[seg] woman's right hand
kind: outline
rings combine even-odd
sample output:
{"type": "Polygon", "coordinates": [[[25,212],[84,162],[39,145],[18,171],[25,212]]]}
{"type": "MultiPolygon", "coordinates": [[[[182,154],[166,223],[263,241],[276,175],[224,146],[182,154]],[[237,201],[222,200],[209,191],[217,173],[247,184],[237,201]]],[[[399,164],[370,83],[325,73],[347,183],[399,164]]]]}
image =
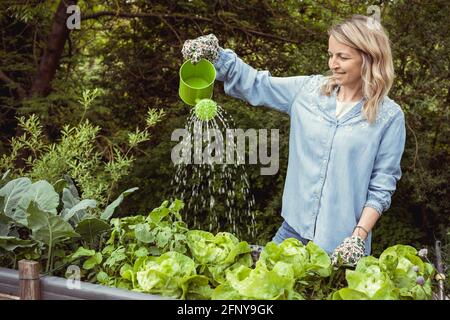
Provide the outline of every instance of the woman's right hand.
{"type": "Polygon", "coordinates": [[[198,63],[202,58],[206,59],[213,63],[218,59],[219,53],[219,43],[217,38],[214,34],[210,34],[205,36],[201,36],[195,39],[185,41],[182,50],[182,55],[185,60],[190,60],[194,64],[198,63]]]}

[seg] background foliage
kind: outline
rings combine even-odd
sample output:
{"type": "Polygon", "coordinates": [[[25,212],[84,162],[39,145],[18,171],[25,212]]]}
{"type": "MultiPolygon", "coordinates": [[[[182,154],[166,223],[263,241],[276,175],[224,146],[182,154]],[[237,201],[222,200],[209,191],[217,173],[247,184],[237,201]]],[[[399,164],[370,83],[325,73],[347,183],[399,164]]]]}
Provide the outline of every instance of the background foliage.
{"type": "MultiPolygon", "coordinates": [[[[449,189],[450,135],[449,123],[450,79],[449,19],[450,3],[444,0],[394,1],[232,0],[150,1],[146,0],[68,1],[79,5],[82,13],[81,29],[59,34],[62,40],[61,55],[55,57],[50,49],[58,37],[56,15],[61,5],[61,1],[38,0],[0,2],[0,155],[11,154],[11,139],[22,134],[17,117],[34,114],[39,117],[45,139],[49,144],[61,140],[61,130],[66,124],[74,128],[83,117],[100,128],[95,144],[105,162],[114,157],[113,146],[126,146],[131,132],[139,125],[143,128],[149,107],[164,110],[166,116],[163,121],[149,131],[152,137],[135,148],[133,165],[115,188],[116,195],[127,188],[139,186],[139,191],[129,196],[121,207],[121,216],[147,212],[174,195],[171,183],[175,170],[170,158],[171,149],[176,143],[169,139],[174,128],[183,128],[190,109],[178,99],[178,69],[182,62],[181,51],[184,40],[213,32],[219,39],[221,46],[233,49],[245,61],[257,69],[268,70],[275,76],[325,73],[327,69],[327,28],[334,22],[356,13],[370,15],[369,5],[377,5],[380,9],[381,22],[389,32],[394,56],[396,79],[389,96],[400,104],[405,112],[407,123],[407,144],[402,163],[403,176],[398,185],[390,210],[384,214],[374,231],[373,253],[378,254],[386,247],[398,243],[430,247],[437,238],[444,242],[448,258],[450,215],[449,189]],[[40,90],[38,85],[50,73],[42,66],[46,60],[56,62],[55,73],[45,90],[40,90]],[[79,103],[82,93],[97,88],[101,92],[86,110],[79,103]]],[[[253,108],[244,102],[224,96],[222,83],[216,83],[214,98],[233,118],[237,128],[280,128],[280,170],[275,176],[261,176],[258,165],[245,165],[255,202],[257,236],[249,241],[262,244],[271,239],[280,224],[281,199],[287,163],[289,120],[288,116],[263,108],[253,108]]],[[[18,168],[26,168],[26,162],[18,160],[13,164],[18,168]]],[[[226,210],[222,203],[214,210],[226,210]]]]}

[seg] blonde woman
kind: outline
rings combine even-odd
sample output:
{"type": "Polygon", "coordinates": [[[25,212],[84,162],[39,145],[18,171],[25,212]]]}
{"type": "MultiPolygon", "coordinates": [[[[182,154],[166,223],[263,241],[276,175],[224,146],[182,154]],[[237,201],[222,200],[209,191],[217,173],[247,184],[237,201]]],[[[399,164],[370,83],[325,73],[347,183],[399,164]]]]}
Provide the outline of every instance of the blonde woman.
{"type": "Polygon", "coordinates": [[[355,15],[329,29],[328,48],[330,75],[320,75],[284,77],[272,77],[268,71],[258,71],[243,62],[232,50],[220,48],[216,36],[210,35],[186,41],[182,51],[184,58],[196,62],[205,57],[214,63],[217,73],[217,80],[223,81],[226,94],[246,101],[254,106],[267,106],[288,114],[291,119],[288,167],[283,196],[281,216],[285,219],[272,241],[279,243],[292,236],[305,244],[311,240],[329,253],[334,264],[356,265],[359,259],[371,251],[371,232],[378,219],[390,206],[392,197],[402,173],[400,165],[405,143],[405,125],[404,114],[400,106],[387,96],[394,79],[393,63],[388,36],[380,23],[370,17],[355,15]]]}

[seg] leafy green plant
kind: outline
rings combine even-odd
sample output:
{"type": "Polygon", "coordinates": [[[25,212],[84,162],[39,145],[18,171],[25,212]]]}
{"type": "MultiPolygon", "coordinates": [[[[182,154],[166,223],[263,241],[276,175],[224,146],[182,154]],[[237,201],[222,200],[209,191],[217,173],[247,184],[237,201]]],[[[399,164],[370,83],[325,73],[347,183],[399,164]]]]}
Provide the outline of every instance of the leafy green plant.
{"type": "MultiPolygon", "coordinates": [[[[152,210],[147,217],[140,215],[121,218],[114,218],[110,220],[110,233],[105,245],[96,252],[88,251],[87,247],[73,254],[68,260],[83,266],[82,274],[88,281],[98,281],[103,284],[130,289],[135,287],[136,283],[128,277],[123,277],[123,272],[133,266],[138,259],[147,256],[160,256],[167,252],[187,253],[186,236],[187,229],[179,213],[183,206],[182,201],[176,200],[169,205],[169,201],[164,201],[161,206],[152,210]],[[86,260],[90,262],[86,266],[86,260]]],[[[104,213],[108,212],[107,208],[104,213]]],[[[106,217],[106,213],[102,217],[106,217]]]]}
{"type": "Polygon", "coordinates": [[[209,232],[198,230],[190,230],[187,234],[187,244],[189,247],[191,255],[198,265],[200,273],[210,276],[213,286],[225,282],[225,270],[231,268],[235,268],[241,265],[249,267],[252,265],[252,259],[250,255],[251,250],[249,244],[245,241],[239,241],[233,234],[225,232],[220,232],[215,235],[209,232]]]}
{"type": "Polygon", "coordinates": [[[226,270],[226,276],[227,282],[216,287],[211,299],[262,299],[266,300],[283,299],[298,299],[303,300],[303,297],[298,293],[294,291],[295,278],[291,267],[287,263],[280,262],[275,265],[273,269],[269,270],[259,265],[254,269],[244,266],[240,266],[233,270],[226,270]]]}
{"type": "MultiPolygon", "coordinates": [[[[159,257],[145,257],[135,263],[134,270],[136,270],[136,275],[139,291],[160,294],[166,296],[185,299],[186,297],[194,294],[198,298],[203,299],[211,297],[212,288],[210,288],[208,278],[201,275],[197,275],[195,262],[187,256],[174,251],[165,253],[159,257]]],[[[131,271],[128,273],[131,277],[135,274],[131,271]]]]}
{"type": "Polygon", "coordinates": [[[143,244],[149,247],[150,254],[155,255],[160,255],[169,251],[176,251],[181,253],[185,253],[187,249],[186,244],[186,233],[188,230],[181,218],[180,211],[184,205],[180,200],[176,200],[169,205],[169,201],[164,201],[161,206],[152,210],[147,217],[141,216],[133,216],[129,217],[112,219],[111,223],[113,227],[110,238],[107,243],[113,246],[127,246],[132,243],[143,244]]]}
{"type": "Polygon", "coordinates": [[[141,215],[111,219],[111,233],[103,248],[98,251],[92,250],[87,247],[80,248],[67,259],[82,266],[82,276],[89,281],[96,281],[106,285],[186,299],[203,298],[210,298],[215,285],[225,280],[225,270],[235,268],[239,266],[251,266],[252,262],[249,245],[245,241],[241,242],[233,235],[225,232],[214,235],[208,232],[197,230],[188,230],[181,218],[180,211],[184,205],[180,200],[176,200],[169,205],[169,201],[164,201],[161,206],[152,210],[147,217],[141,215]]]}
{"type": "Polygon", "coordinates": [[[133,192],[137,188],[128,190],[121,194],[118,199],[109,205],[101,215],[102,219],[88,212],[90,208],[95,208],[97,204],[96,200],[86,199],[80,200],[70,189],[62,186],[62,181],[56,184],[62,188],[62,197],[55,191],[55,187],[45,180],[41,180],[33,183],[29,178],[24,177],[11,180],[0,188],[0,248],[14,256],[13,267],[17,259],[19,249],[32,249],[35,257],[46,262],[44,271],[49,272],[54,266],[55,251],[58,245],[72,241],[79,237],[82,243],[88,243],[93,246],[97,236],[109,229],[109,224],[104,222],[111,216],[126,194],[133,192]],[[46,257],[42,258],[43,252],[46,252],[46,257]]]}
{"type": "Polygon", "coordinates": [[[80,252],[84,253],[83,268],[91,270],[91,280],[112,286],[184,299],[366,299],[430,299],[432,291],[432,278],[434,270],[431,264],[422,261],[413,247],[401,245],[391,246],[382,253],[378,259],[372,256],[362,258],[355,270],[332,266],[330,258],[325,251],[312,242],[305,245],[293,238],[286,239],[279,246],[273,242],[266,243],[255,266],[252,261],[250,247],[247,242],[241,241],[232,234],[226,232],[212,233],[200,230],[188,230],[181,219],[180,210],[184,207],[180,199],[169,205],[167,200],[147,216],[134,216],[112,219],[112,233],[101,253],[82,248],[75,255],[81,256],[80,252]],[[182,240],[178,246],[172,244],[177,240],[182,240]]]}
{"type": "Polygon", "coordinates": [[[106,245],[101,251],[79,248],[71,258],[78,257],[89,277],[93,281],[112,286],[184,299],[404,299],[429,299],[431,295],[431,281],[434,270],[430,264],[422,261],[413,247],[400,245],[391,247],[385,250],[379,259],[371,256],[362,259],[355,270],[338,267],[332,267],[330,258],[325,251],[312,242],[304,245],[296,239],[287,239],[278,245],[272,242],[267,243],[262,252],[258,261],[253,265],[248,243],[237,239],[234,235],[226,232],[212,233],[200,230],[188,230],[181,219],[180,210],[184,207],[180,199],[170,204],[166,200],[146,217],[142,215],[111,219],[112,231],[106,245]]]}
{"type": "Polygon", "coordinates": [[[269,242],[262,251],[254,269],[243,266],[225,272],[227,281],[216,288],[213,295],[214,299],[236,298],[243,299],[313,299],[326,297],[329,289],[325,280],[332,273],[331,261],[326,252],[310,241],[306,246],[296,239],[290,237],[278,245],[273,242],[269,242]],[[319,288],[315,287],[320,284],[319,288]]]}
{"type": "Polygon", "coordinates": [[[125,132],[128,140],[122,144],[113,143],[106,137],[101,134],[101,128],[84,119],[86,111],[95,99],[100,95],[100,90],[84,90],[79,102],[85,110],[77,126],[66,125],[62,128],[60,141],[54,143],[50,143],[44,133],[38,117],[33,114],[28,117],[18,117],[19,127],[23,133],[17,137],[13,137],[10,142],[10,152],[3,154],[0,160],[0,171],[10,171],[10,176],[14,178],[26,175],[34,180],[46,180],[53,184],[67,175],[74,179],[80,190],[83,198],[95,199],[101,205],[107,205],[116,191],[118,183],[129,171],[135,160],[133,152],[141,143],[150,140],[149,129],[157,124],[164,116],[164,110],[149,109],[146,117],[144,129],[136,128],[135,132],[125,132]],[[103,147],[101,141],[108,141],[108,145],[103,147]]]}
{"type": "Polygon", "coordinates": [[[360,299],[385,300],[395,300],[399,299],[406,300],[427,300],[432,298],[432,277],[434,274],[434,267],[429,263],[423,262],[415,248],[405,245],[396,245],[388,248],[380,255],[379,259],[372,256],[362,258],[354,270],[347,270],[345,275],[349,286],[334,293],[332,298],[337,300],[341,299],[352,300],[360,299]]]}
{"type": "Polygon", "coordinates": [[[125,196],[135,190],[127,190],[105,209],[99,219],[88,211],[97,204],[92,200],[87,199],[79,200],[67,182],[66,186],[61,182],[56,185],[62,189],[60,198],[54,187],[46,181],[31,182],[28,178],[18,178],[8,182],[0,188],[0,247],[3,251],[16,253],[19,249],[30,250],[46,263],[46,272],[55,266],[60,267],[70,263],[81,265],[83,279],[111,286],[183,299],[344,299],[412,299],[417,300],[430,299],[432,294],[434,269],[430,263],[424,262],[413,247],[404,245],[389,246],[378,258],[371,256],[362,258],[354,270],[340,267],[332,267],[330,258],[325,251],[312,242],[304,245],[296,239],[288,238],[278,245],[272,242],[267,243],[254,266],[248,243],[237,238],[232,234],[224,232],[214,234],[199,230],[188,230],[181,218],[182,201],[176,200],[172,203],[165,201],[146,216],[139,215],[108,220],[125,196]],[[19,231],[27,231],[29,236],[19,235],[19,231]],[[57,256],[58,264],[52,261],[57,256]]]}

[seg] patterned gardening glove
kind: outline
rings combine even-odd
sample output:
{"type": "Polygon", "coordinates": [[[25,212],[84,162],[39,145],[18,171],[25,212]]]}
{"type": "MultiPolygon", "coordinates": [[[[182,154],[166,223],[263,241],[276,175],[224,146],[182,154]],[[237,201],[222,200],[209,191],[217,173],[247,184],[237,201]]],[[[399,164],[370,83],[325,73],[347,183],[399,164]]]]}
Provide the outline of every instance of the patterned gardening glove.
{"type": "Polygon", "coordinates": [[[217,37],[213,33],[205,36],[201,36],[195,39],[191,40],[186,40],[183,46],[182,51],[183,58],[186,60],[190,60],[193,64],[197,63],[203,58],[210,61],[210,62],[215,63],[218,58],[219,54],[219,45],[217,37]]]}
{"type": "Polygon", "coordinates": [[[255,266],[257,261],[258,261],[261,253],[264,248],[263,246],[257,245],[250,245],[252,261],[253,261],[253,266],[255,266]]]}
{"type": "Polygon", "coordinates": [[[356,266],[359,260],[364,256],[365,252],[365,244],[363,239],[358,236],[352,236],[344,239],[342,243],[335,249],[331,256],[332,264],[336,266],[338,265],[351,266],[356,266]]]}

